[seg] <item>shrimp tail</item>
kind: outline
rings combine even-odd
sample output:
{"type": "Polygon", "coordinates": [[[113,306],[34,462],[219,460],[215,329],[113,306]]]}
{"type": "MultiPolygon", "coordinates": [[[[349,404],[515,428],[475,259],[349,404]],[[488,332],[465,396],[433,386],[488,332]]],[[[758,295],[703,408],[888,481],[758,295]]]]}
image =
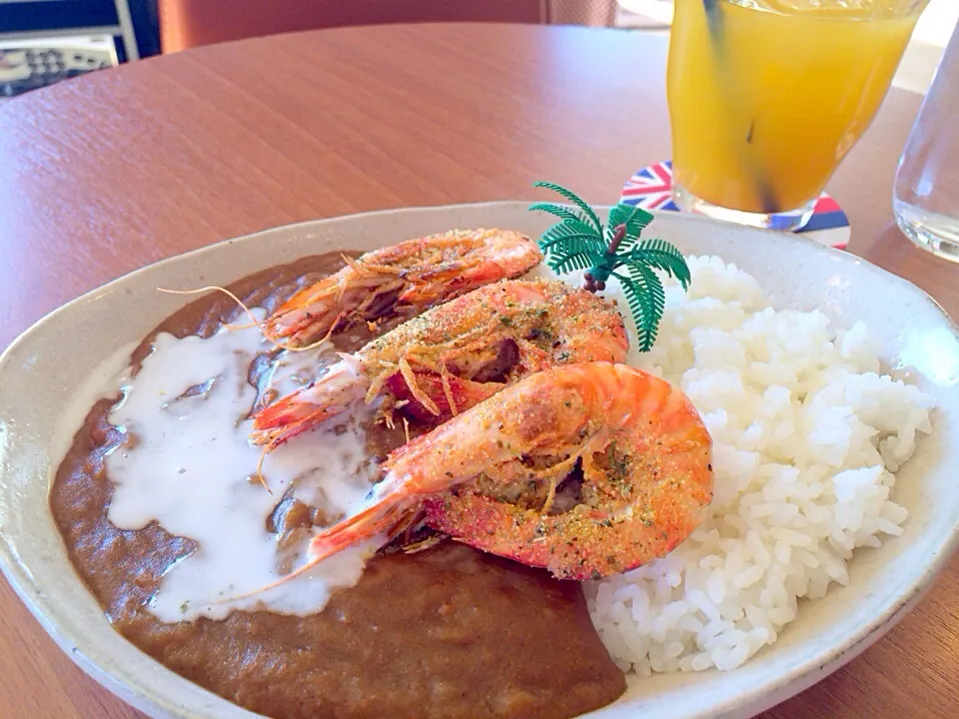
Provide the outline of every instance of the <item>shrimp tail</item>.
{"type": "Polygon", "coordinates": [[[422,516],[418,506],[408,500],[401,489],[404,482],[395,480],[394,475],[388,474],[384,480],[375,486],[370,492],[368,506],[353,515],[322,531],[313,537],[308,547],[307,560],[302,566],[271,583],[242,594],[222,599],[216,603],[245,599],[279,587],[307,573],[321,563],[353,545],[382,533],[386,533],[388,542],[422,516]]]}
{"type": "Polygon", "coordinates": [[[354,402],[361,400],[366,391],[367,381],[356,358],[341,353],[341,360],[330,367],[329,371],[318,379],[293,393],[284,396],[255,413],[251,441],[257,445],[268,445],[270,451],[320,422],[340,414],[354,402]]]}
{"type": "Polygon", "coordinates": [[[389,489],[394,484],[388,476],[384,481],[374,487],[369,505],[355,514],[328,528],[313,537],[309,546],[309,555],[311,560],[321,561],[334,555],[353,544],[381,533],[385,533],[391,538],[408,525],[408,519],[412,509],[401,489],[389,489]]]}
{"type": "Polygon", "coordinates": [[[251,439],[254,445],[266,445],[270,452],[320,422],[335,416],[343,411],[346,407],[329,404],[321,407],[301,400],[294,394],[282,398],[272,405],[266,407],[256,415],[251,439]]]}

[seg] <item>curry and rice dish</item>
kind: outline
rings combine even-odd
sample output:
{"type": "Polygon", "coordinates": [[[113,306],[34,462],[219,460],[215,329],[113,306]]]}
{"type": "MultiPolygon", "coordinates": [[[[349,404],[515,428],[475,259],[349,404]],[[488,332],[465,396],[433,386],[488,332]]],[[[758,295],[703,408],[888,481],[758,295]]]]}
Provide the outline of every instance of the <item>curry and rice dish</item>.
{"type": "Polygon", "coordinates": [[[913,452],[916,433],[930,432],[928,399],[914,387],[882,374],[864,325],[836,331],[820,313],[771,309],[755,279],[716,258],[688,258],[689,277],[665,281],[665,310],[651,351],[636,350],[643,331],[625,307],[634,305],[613,278],[602,287],[578,270],[561,276],[544,265],[538,244],[514,232],[476,229],[420,238],[362,255],[334,253],[271,268],[189,303],[142,340],[124,374],[90,412],[56,474],[50,504],[73,563],[119,633],[172,670],[245,708],[278,719],[309,717],[574,717],[614,702],[626,690],[626,674],[735,668],[775,639],[802,608],[797,599],[823,597],[831,582],[846,583],[852,549],[901,533],[906,511],[892,500],[894,472],[913,452]]]}

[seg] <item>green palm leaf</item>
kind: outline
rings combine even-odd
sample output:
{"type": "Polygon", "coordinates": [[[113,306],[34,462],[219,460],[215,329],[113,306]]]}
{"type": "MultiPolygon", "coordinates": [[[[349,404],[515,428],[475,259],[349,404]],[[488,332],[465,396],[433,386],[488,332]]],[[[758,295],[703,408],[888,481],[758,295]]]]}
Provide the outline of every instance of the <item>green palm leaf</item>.
{"type": "Polygon", "coordinates": [[[580,252],[564,252],[554,254],[548,261],[548,266],[555,272],[562,273],[566,273],[577,270],[588,270],[594,263],[594,259],[592,253],[580,252]]]}
{"type": "Polygon", "coordinates": [[[540,247],[547,255],[554,254],[555,250],[567,253],[589,253],[595,260],[603,255],[603,248],[597,249],[595,240],[590,237],[577,236],[579,237],[563,237],[550,240],[540,241],[540,247]]]}
{"type": "Polygon", "coordinates": [[[654,344],[658,333],[658,329],[665,307],[665,293],[661,282],[653,270],[643,265],[629,265],[629,276],[615,273],[621,284],[636,325],[638,349],[642,352],[648,352],[654,344]]]}
{"type": "Polygon", "coordinates": [[[570,191],[554,183],[537,182],[534,186],[552,190],[573,203],[574,207],[550,203],[534,203],[529,210],[547,212],[561,220],[542,235],[538,244],[546,256],[548,266],[559,274],[587,270],[585,289],[595,293],[611,276],[617,278],[621,284],[637,330],[637,338],[640,351],[649,351],[655,343],[666,300],[663,285],[657,270],[677,279],[686,290],[691,280],[689,268],[681,252],[673,245],[662,239],[640,239],[641,234],[654,218],[648,211],[621,203],[611,208],[606,227],[602,225],[597,214],[580,198],[570,191]]]}
{"type": "Polygon", "coordinates": [[[534,187],[539,187],[553,191],[562,196],[577,206],[592,223],[601,236],[603,232],[603,226],[598,216],[595,212],[586,202],[569,190],[557,184],[539,181],[533,184],[534,187]]]}
{"type": "Polygon", "coordinates": [[[691,279],[690,271],[683,255],[677,248],[667,241],[660,239],[647,239],[636,244],[622,259],[622,264],[629,265],[640,264],[659,269],[676,278],[684,289],[688,289],[691,279]]]}
{"type": "Polygon", "coordinates": [[[601,237],[589,228],[584,232],[567,223],[559,223],[550,228],[542,237],[539,242],[540,247],[544,252],[548,252],[555,246],[570,248],[576,247],[576,251],[591,251],[601,256],[606,250],[606,246],[601,237]]]}
{"type": "Polygon", "coordinates": [[[563,221],[561,226],[569,228],[585,234],[589,233],[601,240],[601,236],[583,215],[565,206],[552,203],[536,203],[527,208],[531,211],[537,211],[549,213],[557,217],[563,221]]]}

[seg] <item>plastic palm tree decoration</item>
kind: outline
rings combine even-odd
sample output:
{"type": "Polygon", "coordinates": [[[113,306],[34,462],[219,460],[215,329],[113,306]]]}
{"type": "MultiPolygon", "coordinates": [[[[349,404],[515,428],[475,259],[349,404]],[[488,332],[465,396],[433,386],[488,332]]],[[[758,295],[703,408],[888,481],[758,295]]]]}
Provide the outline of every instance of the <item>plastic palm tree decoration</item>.
{"type": "Polygon", "coordinates": [[[620,204],[611,209],[605,228],[597,214],[586,202],[569,190],[553,183],[537,182],[534,186],[552,190],[570,202],[573,207],[551,203],[535,203],[528,209],[549,213],[561,220],[542,235],[539,245],[546,256],[548,266],[559,274],[585,269],[585,289],[591,292],[603,291],[610,277],[614,277],[621,284],[636,326],[640,351],[646,352],[654,345],[665,305],[665,291],[656,270],[664,272],[678,280],[684,289],[688,289],[691,278],[689,269],[681,252],[673,244],[661,239],[641,239],[640,235],[653,219],[651,214],[637,207],[620,204]]]}

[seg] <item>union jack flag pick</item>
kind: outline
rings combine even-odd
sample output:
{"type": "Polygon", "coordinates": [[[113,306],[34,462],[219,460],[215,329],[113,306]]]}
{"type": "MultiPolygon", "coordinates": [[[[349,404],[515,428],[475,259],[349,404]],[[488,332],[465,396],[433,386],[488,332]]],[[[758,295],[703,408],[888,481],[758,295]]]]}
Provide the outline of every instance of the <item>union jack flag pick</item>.
{"type": "MultiPolygon", "coordinates": [[[[627,180],[621,194],[621,202],[648,210],[680,211],[672,199],[671,191],[672,183],[672,164],[669,160],[644,167],[627,180]]],[[[825,245],[844,250],[848,243],[851,231],[847,217],[834,199],[824,192],[816,202],[812,216],[806,226],[797,231],[825,245]]]]}

